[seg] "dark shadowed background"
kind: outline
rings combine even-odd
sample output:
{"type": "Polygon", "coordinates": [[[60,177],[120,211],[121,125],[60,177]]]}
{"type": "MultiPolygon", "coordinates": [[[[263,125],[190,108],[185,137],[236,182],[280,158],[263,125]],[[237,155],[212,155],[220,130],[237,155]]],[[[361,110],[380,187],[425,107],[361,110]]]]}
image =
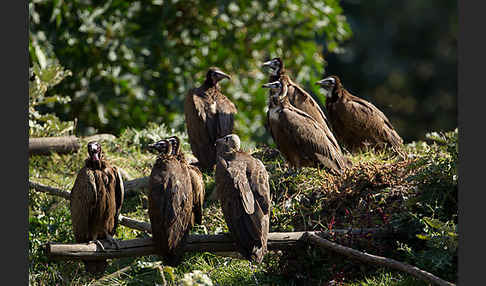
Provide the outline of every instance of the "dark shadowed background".
{"type": "Polygon", "coordinates": [[[369,1],[349,0],[342,1],[341,5],[353,32],[353,37],[343,45],[343,53],[339,54],[329,53],[326,57],[328,64],[326,72],[341,76],[344,85],[351,93],[371,101],[389,117],[406,142],[413,140],[423,139],[426,132],[452,129],[457,127],[457,41],[458,19],[456,1],[422,1],[418,0],[406,1],[369,1]]]}

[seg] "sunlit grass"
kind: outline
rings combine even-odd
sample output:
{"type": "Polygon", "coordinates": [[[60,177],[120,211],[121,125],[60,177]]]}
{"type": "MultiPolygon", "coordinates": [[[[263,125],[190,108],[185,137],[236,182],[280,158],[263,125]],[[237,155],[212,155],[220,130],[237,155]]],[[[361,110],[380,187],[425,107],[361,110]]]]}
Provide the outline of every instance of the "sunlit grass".
{"type": "MultiPolygon", "coordinates": [[[[147,285],[162,284],[164,277],[168,285],[179,285],[185,274],[198,270],[209,277],[215,285],[256,285],[256,281],[261,285],[299,285],[304,281],[321,284],[338,278],[342,271],[345,285],[425,285],[407,275],[385,270],[378,272],[370,266],[363,267],[344,258],[317,249],[309,248],[292,253],[269,253],[262,264],[251,267],[246,260],[220,256],[210,253],[187,253],[181,265],[175,268],[162,265],[157,256],[115,259],[111,260],[102,278],[93,278],[85,272],[83,263],[76,261],[48,262],[41,247],[48,242],[70,243],[74,241],[70,219],[69,204],[68,200],[29,190],[29,280],[31,285],[147,285]]],[[[266,146],[260,146],[248,151],[263,161],[270,176],[272,207],[270,231],[274,232],[281,231],[325,230],[333,229],[379,227],[391,224],[396,214],[402,214],[408,210],[418,192],[417,182],[412,179],[419,169],[413,166],[431,150],[429,145],[418,142],[405,147],[410,158],[401,159],[389,153],[366,150],[350,156],[354,166],[339,176],[332,175],[324,169],[304,168],[291,172],[279,152],[266,146]]],[[[141,131],[128,130],[113,142],[101,142],[107,158],[115,165],[123,169],[132,179],[149,175],[156,156],[148,152],[143,146],[149,142],[171,135],[163,127],[141,131]]],[[[83,166],[86,155],[86,149],[84,145],[78,152],[66,155],[34,156],[29,159],[29,180],[70,191],[77,172],[83,166]]],[[[228,231],[220,206],[213,192],[215,187],[212,174],[204,174],[206,189],[203,223],[193,228],[192,233],[213,234],[228,231]]],[[[400,258],[400,253],[395,244],[367,238],[354,237],[350,240],[335,239],[340,242],[374,254],[400,258]]],[[[147,194],[143,191],[126,197],[121,213],[128,217],[148,222],[147,194]]],[[[149,235],[120,225],[115,236],[119,239],[132,239],[149,235]]],[[[183,146],[187,153],[189,147],[186,141],[183,146]]]]}

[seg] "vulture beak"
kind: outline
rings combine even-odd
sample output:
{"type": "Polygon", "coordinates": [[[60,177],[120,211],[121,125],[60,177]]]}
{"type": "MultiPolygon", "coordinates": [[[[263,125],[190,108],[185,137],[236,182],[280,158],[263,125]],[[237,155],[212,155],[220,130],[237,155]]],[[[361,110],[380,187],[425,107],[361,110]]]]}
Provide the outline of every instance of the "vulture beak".
{"type": "Polygon", "coordinates": [[[228,78],[226,79],[231,79],[231,76],[219,70],[217,71],[215,71],[215,73],[218,77],[219,79],[228,78]]]}
{"type": "Polygon", "coordinates": [[[268,61],[267,61],[262,64],[262,67],[272,67],[272,60],[268,61]]]}
{"type": "Polygon", "coordinates": [[[215,146],[219,143],[224,140],[224,137],[220,138],[219,138],[215,140],[215,146]]]}
{"type": "Polygon", "coordinates": [[[315,83],[324,89],[325,95],[326,97],[330,97],[335,85],[335,79],[332,77],[327,77],[315,83]]]}
{"type": "Polygon", "coordinates": [[[167,141],[163,140],[156,142],[148,145],[147,148],[151,151],[162,152],[162,151],[167,149],[167,141]]]}
{"type": "Polygon", "coordinates": [[[90,156],[93,161],[98,161],[100,160],[100,156],[98,148],[98,144],[96,143],[89,143],[88,146],[88,152],[90,156]]]}
{"type": "Polygon", "coordinates": [[[267,83],[262,85],[262,88],[279,88],[280,86],[280,82],[276,81],[275,82],[267,83]]]}
{"type": "Polygon", "coordinates": [[[150,144],[146,147],[150,150],[156,150],[157,149],[156,146],[157,143],[153,143],[151,144],[150,144]]]}
{"type": "Polygon", "coordinates": [[[330,77],[327,77],[323,79],[316,82],[316,84],[324,88],[326,88],[330,87],[335,84],[335,82],[334,78],[330,77]]]}
{"type": "Polygon", "coordinates": [[[92,160],[95,161],[99,161],[100,160],[99,155],[98,153],[93,153],[91,157],[92,160]]]}

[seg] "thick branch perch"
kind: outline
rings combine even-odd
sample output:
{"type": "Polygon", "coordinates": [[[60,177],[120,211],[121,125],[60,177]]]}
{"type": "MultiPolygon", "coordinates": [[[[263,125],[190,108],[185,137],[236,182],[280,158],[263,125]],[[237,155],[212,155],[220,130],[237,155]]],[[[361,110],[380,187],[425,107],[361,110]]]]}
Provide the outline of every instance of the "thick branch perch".
{"type": "Polygon", "coordinates": [[[422,280],[441,286],[451,286],[455,284],[449,282],[441,279],[428,272],[411,265],[388,258],[369,254],[347,247],[343,246],[320,237],[313,233],[307,232],[302,238],[309,242],[338,253],[367,263],[376,264],[392,268],[409,274],[422,280]]]}
{"type": "MultiPolygon", "coordinates": [[[[268,250],[274,250],[289,249],[304,241],[311,243],[361,261],[385,266],[408,273],[420,279],[442,286],[451,286],[456,285],[439,278],[430,273],[413,266],[388,258],[364,253],[357,250],[334,243],[320,236],[330,236],[330,232],[286,232],[282,233],[268,233],[268,250]]],[[[95,243],[71,244],[47,243],[45,249],[47,257],[51,259],[93,260],[110,258],[135,257],[156,254],[151,237],[142,239],[124,240],[119,241],[120,249],[113,249],[111,244],[102,241],[105,251],[101,250],[95,243]]],[[[189,235],[186,245],[182,248],[184,252],[200,252],[207,251],[220,253],[225,252],[235,252],[234,242],[228,234],[220,234],[216,235],[189,235]]],[[[151,233],[151,227],[150,223],[135,220],[120,215],[119,220],[121,225],[151,233]]],[[[70,199],[70,192],[65,191],[29,181],[29,187],[42,192],[70,199]]],[[[377,235],[390,233],[383,229],[355,229],[353,230],[334,230],[335,234],[356,234],[373,233],[377,235]]],[[[146,178],[141,178],[126,182],[130,186],[140,186],[146,178]]]]}
{"type": "Polygon", "coordinates": [[[48,155],[53,152],[62,153],[69,153],[76,152],[81,146],[81,140],[92,141],[109,140],[113,140],[117,137],[111,134],[96,134],[96,135],[80,138],[73,136],[47,137],[29,138],[29,156],[34,155],[48,155]]]}
{"type": "MultiPolygon", "coordinates": [[[[92,260],[111,258],[134,257],[156,254],[151,238],[141,238],[129,240],[118,240],[121,249],[117,249],[107,241],[102,240],[105,251],[101,250],[99,246],[95,243],[67,244],[51,243],[47,243],[45,248],[47,257],[51,259],[92,260]]],[[[183,248],[183,252],[235,252],[236,250],[233,239],[227,234],[217,234],[215,235],[190,235],[185,246],[183,248]]],[[[303,235],[307,232],[276,232],[268,234],[268,250],[279,250],[290,249],[294,247],[303,240],[303,235]]],[[[377,233],[377,229],[364,230],[340,230],[340,233],[354,233],[352,234],[371,232],[377,233]]],[[[329,232],[310,232],[324,236],[329,236],[329,232]]]]}
{"type": "Polygon", "coordinates": [[[151,233],[151,224],[147,222],[140,221],[126,217],[120,214],[119,217],[119,222],[120,224],[130,228],[135,229],[146,232],[151,233]]]}
{"type": "Polygon", "coordinates": [[[148,188],[149,182],[149,177],[147,176],[148,177],[144,177],[133,179],[134,180],[125,181],[124,184],[125,192],[127,193],[128,191],[132,192],[133,191],[140,190],[146,188],[148,188]]]}
{"type": "Polygon", "coordinates": [[[48,194],[62,197],[65,199],[70,200],[70,192],[61,190],[37,183],[30,181],[29,182],[29,188],[41,192],[48,193],[48,194]]]}

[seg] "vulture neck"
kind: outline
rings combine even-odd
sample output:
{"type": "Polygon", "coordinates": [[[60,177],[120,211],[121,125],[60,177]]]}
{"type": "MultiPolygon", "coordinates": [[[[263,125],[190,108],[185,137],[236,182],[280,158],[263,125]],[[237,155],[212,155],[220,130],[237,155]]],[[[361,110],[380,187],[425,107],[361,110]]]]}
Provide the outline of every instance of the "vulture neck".
{"type": "Polygon", "coordinates": [[[273,96],[272,100],[275,105],[286,106],[284,105],[290,104],[288,97],[288,83],[287,81],[283,81],[282,84],[282,89],[279,93],[274,96],[273,96]]]}
{"type": "Polygon", "coordinates": [[[155,164],[155,166],[161,167],[173,158],[174,158],[174,155],[168,154],[160,154],[159,156],[158,154],[155,164]]]}
{"type": "Polygon", "coordinates": [[[230,160],[235,158],[236,156],[237,151],[233,149],[228,149],[230,150],[221,150],[218,152],[218,156],[225,159],[226,160],[230,160]]]}
{"type": "Polygon", "coordinates": [[[200,97],[201,96],[207,98],[215,98],[221,93],[219,84],[217,82],[215,83],[211,80],[210,79],[206,79],[202,86],[200,88],[198,93],[200,97]]]}
{"type": "Polygon", "coordinates": [[[90,169],[95,170],[102,170],[110,166],[108,164],[102,157],[99,161],[94,161],[90,159],[92,158],[87,158],[85,161],[85,166],[90,169]]]}
{"type": "Polygon", "coordinates": [[[185,157],[183,153],[181,152],[179,152],[176,156],[177,159],[181,162],[185,163],[187,162],[185,157]]]}
{"type": "Polygon", "coordinates": [[[211,79],[210,78],[206,78],[206,79],[203,84],[203,87],[206,89],[214,88],[219,90],[220,86],[219,88],[219,82],[215,82],[211,79]]]}
{"type": "Polygon", "coordinates": [[[344,90],[341,85],[337,85],[333,90],[331,94],[331,97],[328,98],[329,102],[335,103],[333,102],[335,102],[340,98],[344,96],[345,94],[344,90]]]}
{"type": "Polygon", "coordinates": [[[287,71],[282,67],[270,76],[269,82],[277,81],[278,80],[283,76],[287,76],[287,71]]]}

